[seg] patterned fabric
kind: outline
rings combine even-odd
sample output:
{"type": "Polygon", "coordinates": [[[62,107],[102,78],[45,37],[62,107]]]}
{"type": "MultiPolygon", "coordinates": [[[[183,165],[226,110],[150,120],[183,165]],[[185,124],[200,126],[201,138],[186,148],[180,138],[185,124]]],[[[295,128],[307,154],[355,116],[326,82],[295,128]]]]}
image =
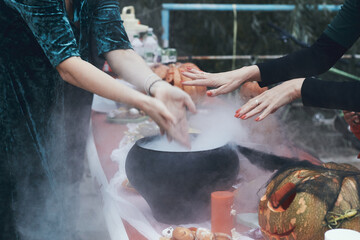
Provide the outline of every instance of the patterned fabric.
{"type": "Polygon", "coordinates": [[[117,0],[74,0],[74,22],[68,20],[64,1],[56,0],[0,0],[0,143],[0,239],[12,240],[16,239],[37,240],[50,239],[55,240],[76,239],[74,219],[78,208],[77,189],[79,180],[82,175],[85,142],[87,133],[92,95],[89,93],[65,83],[60,77],[55,68],[59,63],[72,56],[80,56],[84,59],[91,61],[90,44],[94,44],[97,52],[101,54],[116,49],[127,49],[131,47],[120,18],[120,6],[117,0]]]}

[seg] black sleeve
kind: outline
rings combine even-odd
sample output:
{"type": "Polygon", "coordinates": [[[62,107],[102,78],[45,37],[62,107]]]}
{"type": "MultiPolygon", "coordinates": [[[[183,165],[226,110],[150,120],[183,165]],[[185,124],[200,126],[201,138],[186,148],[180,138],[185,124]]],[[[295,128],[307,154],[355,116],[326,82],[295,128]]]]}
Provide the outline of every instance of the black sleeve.
{"type": "Polygon", "coordinates": [[[353,111],[360,111],[360,82],[356,81],[350,82],[342,82],[326,81],[313,78],[306,78],[303,83],[301,90],[302,101],[305,106],[320,107],[322,108],[337,109],[353,111]]]}
{"type": "Polygon", "coordinates": [[[315,43],[310,47],[302,49],[280,58],[257,64],[260,70],[261,78],[260,86],[262,87],[281,82],[295,78],[308,77],[323,73],[329,69],[340,59],[347,49],[327,36],[324,32],[315,43]]]}

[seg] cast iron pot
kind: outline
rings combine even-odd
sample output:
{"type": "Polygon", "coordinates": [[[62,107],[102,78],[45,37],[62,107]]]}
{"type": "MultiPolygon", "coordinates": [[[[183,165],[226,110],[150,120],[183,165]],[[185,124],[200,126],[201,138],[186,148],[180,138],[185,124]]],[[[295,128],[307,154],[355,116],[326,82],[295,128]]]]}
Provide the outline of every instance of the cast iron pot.
{"type": "Polygon", "coordinates": [[[236,180],[239,169],[239,161],[236,149],[229,144],[213,149],[201,151],[181,152],[172,152],[160,151],[149,149],[143,147],[147,142],[155,140],[158,136],[144,138],[137,141],[128,153],[125,166],[128,179],[135,189],[142,195],[149,205],[156,220],[160,222],[171,224],[180,224],[198,222],[210,219],[210,199],[212,191],[229,190],[236,180]]]}

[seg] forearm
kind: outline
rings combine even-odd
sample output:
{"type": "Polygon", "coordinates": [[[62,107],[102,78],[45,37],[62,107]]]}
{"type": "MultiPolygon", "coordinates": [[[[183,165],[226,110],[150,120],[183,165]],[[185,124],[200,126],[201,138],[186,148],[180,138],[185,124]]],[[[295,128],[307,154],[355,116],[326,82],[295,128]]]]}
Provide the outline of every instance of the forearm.
{"type": "Polygon", "coordinates": [[[320,107],[324,108],[337,109],[347,110],[352,111],[360,111],[360,82],[339,82],[327,81],[311,78],[306,78],[302,86],[301,91],[302,100],[305,106],[320,107]]]}
{"type": "Polygon", "coordinates": [[[134,85],[139,89],[143,91],[144,89],[144,82],[153,72],[146,63],[136,52],[131,49],[124,50],[116,50],[105,53],[105,57],[115,74],[134,85]]]}
{"type": "Polygon", "coordinates": [[[261,86],[265,86],[284,81],[295,78],[308,77],[320,74],[331,68],[341,57],[346,52],[346,48],[345,48],[328,37],[323,33],[318,40],[311,47],[300,50],[278,59],[271,60],[263,63],[258,64],[261,74],[261,86]]]}
{"type": "Polygon", "coordinates": [[[142,109],[141,105],[145,103],[147,96],[120,83],[108,75],[98,69],[89,63],[85,61],[78,57],[72,57],[67,59],[58,65],[57,69],[60,75],[63,79],[71,84],[96,94],[101,96],[115,101],[120,102],[126,103],[142,109]]]}

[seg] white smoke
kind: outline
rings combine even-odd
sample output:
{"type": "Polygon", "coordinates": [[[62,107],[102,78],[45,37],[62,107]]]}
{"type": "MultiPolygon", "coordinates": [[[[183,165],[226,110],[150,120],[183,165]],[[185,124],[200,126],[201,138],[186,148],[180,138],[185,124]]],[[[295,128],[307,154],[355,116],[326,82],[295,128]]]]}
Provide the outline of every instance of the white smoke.
{"type": "Polygon", "coordinates": [[[146,143],[142,147],[149,149],[160,151],[175,152],[196,151],[200,151],[212,149],[220,147],[230,142],[242,140],[245,141],[248,137],[248,129],[244,126],[243,121],[234,117],[237,105],[223,100],[215,105],[207,105],[198,109],[198,113],[190,116],[189,121],[190,128],[195,132],[199,132],[196,137],[191,137],[191,150],[190,150],[174,141],[168,142],[165,136],[157,139],[151,142],[146,143]]]}

